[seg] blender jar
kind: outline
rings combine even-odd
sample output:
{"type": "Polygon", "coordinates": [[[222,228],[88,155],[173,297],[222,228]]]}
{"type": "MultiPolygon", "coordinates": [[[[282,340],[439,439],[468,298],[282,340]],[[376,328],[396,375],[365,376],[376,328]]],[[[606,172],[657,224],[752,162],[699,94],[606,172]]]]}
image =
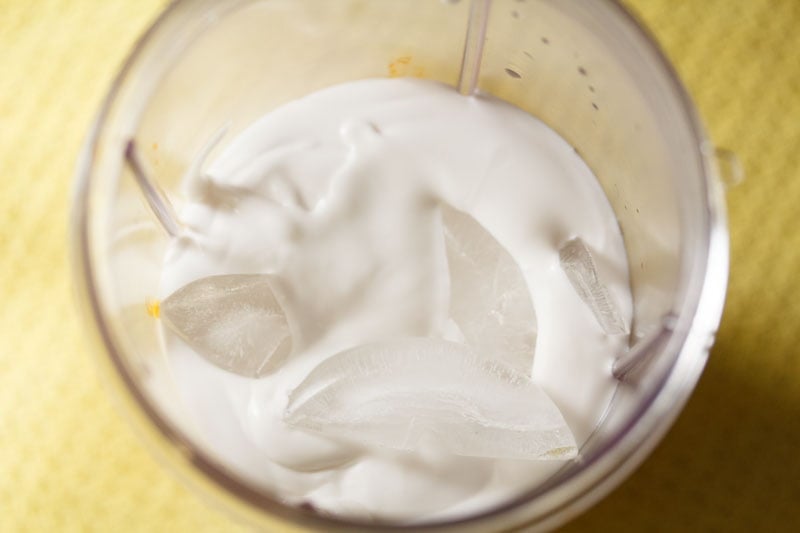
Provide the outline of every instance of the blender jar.
{"type": "Polygon", "coordinates": [[[476,0],[472,1],[397,0],[182,0],[173,3],[138,43],[113,84],[88,139],[79,167],[73,217],[73,254],[84,303],[98,337],[101,369],[133,423],[157,455],[196,489],[248,523],[262,528],[311,527],[328,531],[408,527],[325,516],[286,505],[205,444],[175,391],[156,322],[146,311],[146,303],[156,294],[167,236],[143,200],[141,185],[124,156],[133,139],[156,196],[161,191],[179,206],[181,177],[205,154],[210,159],[251,122],[282,104],[333,84],[364,78],[414,76],[495,95],[535,115],[571,143],[597,176],[617,216],[628,252],[634,308],[630,352],[620,357],[614,369],[620,384],[603,422],[581,449],[579,459],[499,508],[448,522],[416,524],[419,529],[482,531],[523,526],[544,530],[558,525],[601,498],[639,464],[665,433],[697,383],[720,318],[727,279],[728,246],[723,203],[710,146],[687,93],[650,37],[620,5],[611,0],[476,0]]]}

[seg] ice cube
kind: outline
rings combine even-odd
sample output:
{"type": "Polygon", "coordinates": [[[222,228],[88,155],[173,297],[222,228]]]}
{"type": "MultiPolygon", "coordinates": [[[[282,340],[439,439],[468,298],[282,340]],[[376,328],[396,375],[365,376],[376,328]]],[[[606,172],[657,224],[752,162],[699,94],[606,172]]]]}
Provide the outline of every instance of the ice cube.
{"type": "Polygon", "coordinates": [[[609,335],[628,334],[629,329],[618,308],[611,298],[607,288],[599,279],[594,259],[583,241],[579,238],[573,238],[565,243],[559,250],[559,257],[561,266],[580,298],[588,305],[602,329],[609,335]]]}
{"type": "Polygon", "coordinates": [[[292,348],[292,341],[286,317],[273,292],[268,275],[217,275],[198,279],[180,288],[162,302],[161,313],[166,325],[200,355],[219,367],[242,376],[254,378],[263,376],[272,372],[286,359],[292,348]]]}
{"type": "Polygon", "coordinates": [[[317,366],[290,394],[285,420],[291,426],[316,432],[326,436],[354,441],[362,445],[403,450],[414,450],[435,444],[455,455],[492,458],[525,459],[570,459],[578,453],[573,436],[556,405],[529,377],[495,359],[486,358],[467,345],[431,338],[406,338],[364,345],[338,353],[317,366]]]}
{"type": "Polygon", "coordinates": [[[531,374],[536,338],[536,318],[528,286],[518,265],[505,248],[479,223],[471,216],[443,204],[442,213],[451,286],[450,315],[460,329],[467,343],[474,347],[479,354],[499,358],[526,375],[531,374]]]}

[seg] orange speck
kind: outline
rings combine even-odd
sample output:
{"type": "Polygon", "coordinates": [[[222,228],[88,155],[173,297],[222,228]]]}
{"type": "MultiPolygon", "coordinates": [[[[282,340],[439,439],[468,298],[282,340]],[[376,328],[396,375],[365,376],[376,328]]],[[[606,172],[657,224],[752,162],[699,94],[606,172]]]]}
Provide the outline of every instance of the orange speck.
{"type": "Polygon", "coordinates": [[[159,146],[157,142],[153,142],[152,145],[152,149],[155,151],[157,151],[159,147],[159,146]]]}
{"type": "Polygon", "coordinates": [[[388,65],[389,77],[393,78],[403,76],[407,74],[407,68],[412,60],[412,56],[401,56],[391,61],[388,65]]]}
{"type": "Polygon", "coordinates": [[[160,318],[160,301],[156,299],[149,300],[146,301],[146,308],[148,315],[154,318],[160,318]]]}
{"type": "Polygon", "coordinates": [[[414,77],[419,78],[420,78],[424,77],[424,73],[425,73],[424,67],[419,67],[419,66],[414,69],[414,77]]]}

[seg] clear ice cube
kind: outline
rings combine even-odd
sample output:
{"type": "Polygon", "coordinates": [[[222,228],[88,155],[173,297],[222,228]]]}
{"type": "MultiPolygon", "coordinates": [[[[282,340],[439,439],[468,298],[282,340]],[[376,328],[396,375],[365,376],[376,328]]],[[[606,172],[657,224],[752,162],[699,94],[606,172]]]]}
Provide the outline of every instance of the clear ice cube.
{"type": "Polygon", "coordinates": [[[199,354],[218,367],[246,377],[257,378],[273,372],[286,358],[292,350],[292,341],[286,317],[272,290],[269,275],[217,275],[198,279],[180,288],[162,302],[161,311],[165,324],[199,354]]]}
{"type": "Polygon", "coordinates": [[[629,329],[618,308],[611,298],[607,288],[599,279],[594,259],[583,241],[579,238],[573,238],[565,243],[559,250],[559,256],[561,267],[581,299],[588,305],[602,329],[609,335],[628,334],[629,329]]]}
{"type": "Polygon", "coordinates": [[[364,345],[338,353],[317,366],[291,393],[285,419],[290,426],[317,432],[326,436],[354,441],[362,445],[403,450],[414,450],[434,443],[455,455],[492,458],[523,459],[569,459],[577,454],[574,438],[559,410],[546,394],[524,374],[497,360],[484,357],[467,345],[431,338],[406,338],[397,340],[364,345]]]}
{"type": "Polygon", "coordinates": [[[531,374],[536,338],[536,318],[528,286],[518,265],[505,248],[479,223],[471,216],[448,206],[442,205],[442,214],[451,287],[450,315],[460,329],[467,343],[486,356],[499,358],[526,375],[531,374]]]}

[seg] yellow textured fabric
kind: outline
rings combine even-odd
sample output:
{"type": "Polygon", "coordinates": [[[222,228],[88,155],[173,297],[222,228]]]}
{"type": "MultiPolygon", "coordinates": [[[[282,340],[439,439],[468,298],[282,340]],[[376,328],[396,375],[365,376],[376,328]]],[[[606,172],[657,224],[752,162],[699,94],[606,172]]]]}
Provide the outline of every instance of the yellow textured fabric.
{"type": "MultiPolygon", "coordinates": [[[[80,144],[113,74],[132,43],[165,3],[161,0],[0,0],[0,284],[3,300],[0,310],[0,531],[223,531],[240,529],[195,498],[149,457],[111,406],[94,372],[72,300],[65,231],[73,169],[80,144]]],[[[728,194],[732,243],[731,283],[723,324],[701,383],[673,430],[643,466],[610,497],[566,527],[566,531],[792,531],[800,522],[800,329],[798,279],[800,261],[800,0],[629,0],[669,53],[694,97],[715,141],[739,153],[748,174],[746,182],[728,194]]]]}

